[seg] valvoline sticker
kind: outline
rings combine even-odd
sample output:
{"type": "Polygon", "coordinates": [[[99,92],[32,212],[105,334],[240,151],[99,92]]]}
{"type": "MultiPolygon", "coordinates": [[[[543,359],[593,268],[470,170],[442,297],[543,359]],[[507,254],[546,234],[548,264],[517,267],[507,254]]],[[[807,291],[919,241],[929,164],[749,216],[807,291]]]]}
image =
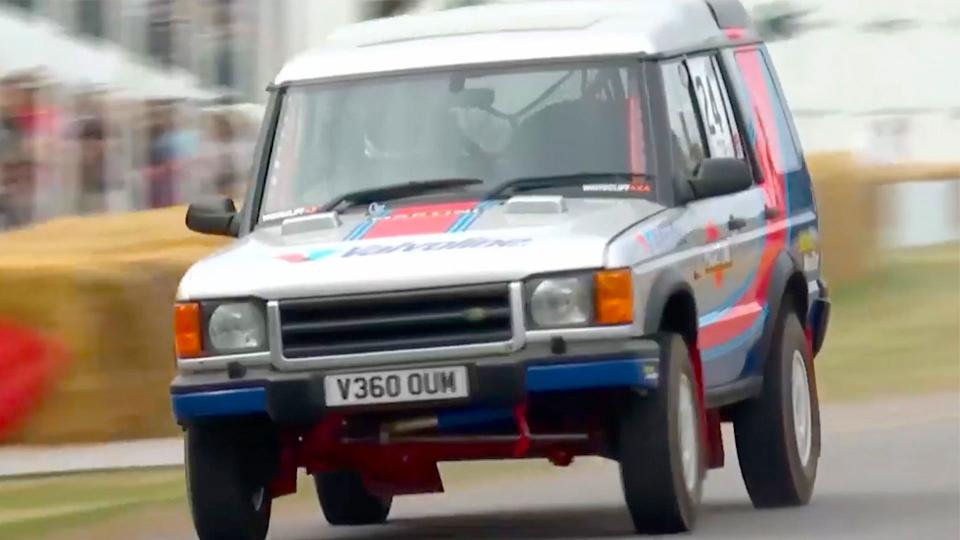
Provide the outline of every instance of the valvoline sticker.
{"type": "Polygon", "coordinates": [[[525,246],[532,242],[532,238],[499,238],[472,237],[459,240],[447,240],[423,242],[412,241],[389,244],[365,244],[339,248],[335,247],[318,249],[305,252],[280,255],[279,259],[292,263],[313,262],[331,258],[348,258],[377,256],[401,253],[412,253],[478,249],[491,248],[516,248],[525,246]]]}

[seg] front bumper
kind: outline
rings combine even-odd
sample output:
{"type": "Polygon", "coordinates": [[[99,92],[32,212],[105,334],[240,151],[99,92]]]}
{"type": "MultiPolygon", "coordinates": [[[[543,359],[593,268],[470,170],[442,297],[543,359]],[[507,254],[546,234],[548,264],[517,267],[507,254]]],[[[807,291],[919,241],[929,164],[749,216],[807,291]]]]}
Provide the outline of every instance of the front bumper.
{"type": "Polygon", "coordinates": [[[336,373],[461,365],[469,367],[470,389],[468,399],[335,408],[337,412],[380,410],[399,410],[445,407],[508,407],[524,401],[529,395],[550,392],[621,388],[655,388],[658,382],[659,345],[651,340],[630,339],[588,343],[569,343],[562,353],[553,353],[548,345],[530,345],[517,353],[495,357],[408,364],[389,364],[353,369],[321,369],[294,373],[280,372],[267,368],[246,373],[242,378],[229,379],[226,372],[182,374],[175,379],[170,389],[174,414],[180,424],[222,417],[267,414],[277,424],[307,424],[315,422],[331,409],[326,406],[323,380],[325,376],[336,373]]]}

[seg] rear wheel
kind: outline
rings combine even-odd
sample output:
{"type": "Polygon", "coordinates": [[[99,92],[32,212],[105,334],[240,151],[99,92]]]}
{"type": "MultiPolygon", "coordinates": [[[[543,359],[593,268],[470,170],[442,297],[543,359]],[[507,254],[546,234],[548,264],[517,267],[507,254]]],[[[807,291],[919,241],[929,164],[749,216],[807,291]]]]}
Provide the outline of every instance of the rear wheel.
{"type": "Polygon", "coordinates": [[[331,525],[367,525],[385,523],[392,504],[392,496],[383,497],[373,494],[364,485],[362,477],[359,473],[344,470],[317,474],[314,477],[320,504],[326,519],[331,525]]]}
{"type": "Polygon", "coordinates": [[[735,411],[734,424],[738,457],[743,478],[752,502],[757,508],[805,505],[811,498],[817,472],[821,441],[818,400],[813,376],[811,351],[799,318],[794,309],[788,309],[777,323],[771,354],[765,366],[763,391],[760,397],[740,405],[735,411]]]}
{"type": "Polygon", "coordinates": [[[222,426],[192,426],[187,429],[185,443],[188,497],[195,528],[200,540],[262,540],[267,536],[271,514],[272,500],[268,486],[270,458],[268,432],[259,431],[265,438],[252,440],[250,436],[254,431],[222,426]]]}
{"type": "Polygon", "coordinates": [[[702,426],[696,383],[686,343],[679,335],[667,334],[660,339],[662,346],[659,389],[648,396],[632,396],[620,419],[618,439],[618,452],[625,499],[637,532],[655,534],[686,532],[693,528],[701,498],[704,473],[704,457],[701,444],[702,426]]]}

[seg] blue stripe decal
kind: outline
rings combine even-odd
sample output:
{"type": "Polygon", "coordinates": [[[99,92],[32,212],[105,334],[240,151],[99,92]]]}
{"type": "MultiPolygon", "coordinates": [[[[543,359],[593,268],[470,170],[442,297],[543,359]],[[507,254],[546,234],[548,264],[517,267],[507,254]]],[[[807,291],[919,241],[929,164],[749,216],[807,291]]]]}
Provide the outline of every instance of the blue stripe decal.
{"type": "Polygon", "coordinates": [[[266,393],[264,388],[258,387],[185,394],[172,395],[172,404],[175,417],[179,420],[184,420],[202,417],[239,415],[261,413],[266,412],[266,393]]]}
{"type": "Polygon", "coordinates": [[[460,215],[448,229],[447,232],[451,233],[459,231],[466,222],[475,214],[479,211],[479,207],[475,206],[471,211],[464,214],[460,215]]]}
{"type": "Polygon", "coordinates": [[[482,201],[470,212],[461,216],[447,232],[462,232],[468,230],[479,218],[482,213],[487,209],[499,203],[496,201],[482,201]]]}
{"type": "Polygon", "coordinates": [[[368,218],[356,226],[350,232],[344,239],[348,241],[351,240],[355,240],[365,235],[367,231],[371,228],[373,224],[373,220],[368,218]]]}
{"type": "MultiPolygon", "coordinates": [[[[345,238],[344,240],[358,240],[363,238],[367,233],[378,221],[378,220],[373,217],[368,215],[366,219],[355,227],[345,238]]],[[[390,215],[393,209],[386,209],[382,215],[378,215],[377,217],[385,217],[390,215]]]]}
{"type": "Polygon", "coordinates": [[[514,415],[510,409],[460,409],[462,410],[440,411],[437,415],[437,426],[439,431],[447,431],[470,426],[488,424],[511,419],[514,415]]]}
{"type": "Polygon", "coordinates": [[[540,365],[528,367],[526,377],[526,387],[529,392],[538,392],[623,387],[656,387],[658,376],[658,359],[632,359],[624,359],[564,364],[540,365]]]}
{"type": "Polygon", "coordinates": [[[721,344],[711,348],[701,351],[702,361],[709,361],[726,355],[748,344],[762,329],[768,313],[768,309],[765,305],[761,314],[750,327],[740,334],[721,344]]]}

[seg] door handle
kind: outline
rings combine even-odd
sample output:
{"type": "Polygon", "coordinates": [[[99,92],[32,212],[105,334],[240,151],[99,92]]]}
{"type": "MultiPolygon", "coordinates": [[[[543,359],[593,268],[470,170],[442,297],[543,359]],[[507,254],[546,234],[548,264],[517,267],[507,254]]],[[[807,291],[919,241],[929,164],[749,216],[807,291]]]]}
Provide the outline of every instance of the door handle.
{"type": "Polygon", "coordinates": [[[747,221],[743,218],[735,217],[731,215],[727,223],[728,230],[733,231],[745,228],[747,225],[747,221]]]}
{"type": "Polygon", "coordinates": [[[780,215],[780,211],[777,207],[765,206],[764,209],[764,215],[765,219],[770,220],[778,218],[780,215]]]}

